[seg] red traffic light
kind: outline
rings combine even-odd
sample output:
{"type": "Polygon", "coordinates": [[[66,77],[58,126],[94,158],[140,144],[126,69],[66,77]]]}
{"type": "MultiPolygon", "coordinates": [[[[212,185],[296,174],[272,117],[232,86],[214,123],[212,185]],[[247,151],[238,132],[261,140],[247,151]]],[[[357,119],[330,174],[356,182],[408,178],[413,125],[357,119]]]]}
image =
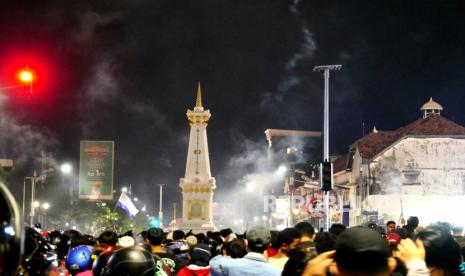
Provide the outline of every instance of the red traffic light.
{"type": "Polygon", "coordinates": [[[34,76],[33,72],[28,69],[22,69],[18,74],[18,78],[21,83],[26,84],[31,84],[34,80],[34,76]]]}

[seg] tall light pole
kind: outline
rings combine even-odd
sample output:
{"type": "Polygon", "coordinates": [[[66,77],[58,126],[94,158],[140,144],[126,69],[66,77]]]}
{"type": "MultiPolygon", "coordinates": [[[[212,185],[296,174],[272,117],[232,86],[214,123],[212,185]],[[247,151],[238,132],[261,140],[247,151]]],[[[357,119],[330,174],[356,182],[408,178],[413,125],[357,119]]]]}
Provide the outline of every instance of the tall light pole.
{"type": "MultiPolygon", "coordinates": [[[[329,72],[332,70],[337,71],[341,69],[343,65],[324,65],[320,66],[315,66],[313,71],[318,72],[323,72],[324,76],[324,134],[323,132],[324,140],[324,151],[323,156],[324,162],[329,162],[329,72]]],[[[325,229],[328,230],[330,222],[329,205],[329,191],[325,191],[324,197],[325,215],[325,229]]]]}
{"type": "MultiPolygon", "coordinates": [[[[63,163],[60,167],[61,174],[62,178],[62,183],[64,187],[65,185],[65,177],[71,174],[72,170],[72,168],[71,164],[67,163],[63,163]]],[[[73,202],[73,187],[72,182],[71,184],[68,178],[68,182],[67,180],[69,186],[68,189],[70,200],[70,204],[74,203],[73,202]]]]}
{"type": "Polygon", "coordinates": [[[166,184],[158,184],[160,188],[159,197],[159,214],[160,228],[164,227],[163,226],[163,217],[162,204],[163,188],[163,186],[166,184]]]}
{"type": "Polygon", "coordinates": [[[22,205],[22,219],[24,224],[25,220],[25,207],[26,201],[25,203],[26,199],[26,181],[28,178],[29,177],[25,177],[23,180],[23,188],[22,205]]]}
{"type": "Polygon", "coordinates": [[[35,183],[37,178],[37,174],[35,170],[34,169],[33,177],[31,177],[31,203],[30,220],[30,226],[32,227],[34,224],[33,219],[34,221],[35,211],[35,206],[34,208],[35,200],[35,183]]]}

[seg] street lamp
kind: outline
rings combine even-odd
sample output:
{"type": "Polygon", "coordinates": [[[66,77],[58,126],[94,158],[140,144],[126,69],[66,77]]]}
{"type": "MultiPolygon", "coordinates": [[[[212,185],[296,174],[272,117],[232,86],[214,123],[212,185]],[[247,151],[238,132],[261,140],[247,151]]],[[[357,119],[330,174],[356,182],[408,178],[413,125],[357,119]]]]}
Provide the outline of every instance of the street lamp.
{"type": "Polygon", "coordinates": [[[46,202],[42,204],[42,208],[45,210],[48,210],[50,208],[50,204],[47,202],[46,202]]]}
{"type": "MultiPolygon", "coordinates": [[[[323,65],[321,66],[315,66],[312,71],[318,72],[322,72],[324,75],[324,135],[324,151],[323,162],[329,162],[329,102],[329,71],[338,71],[342,69],[342,65],[323,65]]],[[[330,221],[329,212],[329,191],[324,191],[325,219],[325,229],[328,230],[330,221]]]]}
{"type": "Polygon", "coordinates": [[[124,187],[120,190],[124,193],[128,192],[128,188],[126,187],[124,187]]]}
{"type": "Polygon", "coordinates": [[[34,208],[38,208],[40,206],[40,202],[39,201],[35,201],[34,200],[33,205],[34,208]]]}
{"type": "MultiPolygon", "coordinates": [[[[72,165],[69,163],[64,163],[60,165],[60,170],[62,174],[62,185],[65,186],[65,177],[70,175],[72,171],[72,165]]],[[[73,187],[72,183],[68,183],[69,188],[69,192],[70,204],[73,204],[73,187]]],[[[72,181],[68,181],[66,182],[70,182],[72,181]]]]}
{"type": "Polygon", "coordinates": [[[60,166],[60,170],[63,174],[67,174],[71,173],[72,169],[72,166],[68,163],[64,163],[60,166]]]}

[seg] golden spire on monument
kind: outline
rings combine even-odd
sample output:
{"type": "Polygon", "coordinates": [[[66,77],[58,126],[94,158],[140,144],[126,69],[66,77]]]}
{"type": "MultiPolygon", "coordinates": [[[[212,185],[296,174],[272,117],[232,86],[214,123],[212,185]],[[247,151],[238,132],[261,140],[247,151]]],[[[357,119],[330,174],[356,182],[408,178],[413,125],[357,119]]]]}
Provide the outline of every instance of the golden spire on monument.
{"type": "Polygon", "coordinates": [[[194,110],[203,110],[201,94],[201,87],[200,82],[199,80],[198,85],[197,92],[196,105],[194,110]]]}

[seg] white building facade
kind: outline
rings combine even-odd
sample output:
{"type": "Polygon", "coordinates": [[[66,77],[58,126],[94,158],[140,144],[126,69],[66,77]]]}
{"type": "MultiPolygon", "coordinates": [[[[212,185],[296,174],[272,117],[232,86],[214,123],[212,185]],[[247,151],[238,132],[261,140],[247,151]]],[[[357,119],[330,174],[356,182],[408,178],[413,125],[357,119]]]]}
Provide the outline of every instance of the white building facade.
{"type": "Polygon", "coordinates": [[[350,213],[350,225],[358,225],[366,222],[375,217],[379,220],[384,222],[392,220],[399,222],[402,217],[418,216],[421,224],[426,225],[433,222],[444,221],[465,225],[465,219],[460,216],[461,210],[465,209],[465,128],[439,115],[442,107],[431,99],[421,107],[422,114],[421,118],[395,131],[380,131],[376,130],[358,140],[350,147],[345,168],[337,172],[335,178],[336,184],[344,185],[349,188],[350,213]]]}

